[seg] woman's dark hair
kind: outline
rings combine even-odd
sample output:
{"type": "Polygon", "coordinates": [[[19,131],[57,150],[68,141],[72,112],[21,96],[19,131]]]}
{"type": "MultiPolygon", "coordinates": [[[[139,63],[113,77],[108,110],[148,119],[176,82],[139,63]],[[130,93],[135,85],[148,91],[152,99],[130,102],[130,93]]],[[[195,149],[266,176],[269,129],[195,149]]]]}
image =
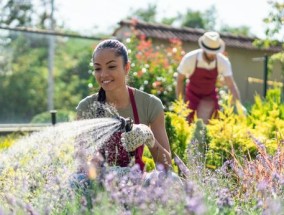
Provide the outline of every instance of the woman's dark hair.
{"type": "Polygon", "coordinates": [[[113,52],[114,50],[116,56],[122,56],[123,60],[123,64],[126,65],[128,62],[128,54],[127,49],[125,45],[119,41],[114,39],[108,39],[99,43],[94,50],[92,55],[92,59],[93,59],[97,51],[107,49],[113,49],[113,52]]]}
{"type": "MultiPolygon", "coordinates": [[[[94,50],[92,55],[92,59],[94,59],[95,54],[99,51],[101,50],[108,49],[113,49],[114,52],[116,56],[122,56],[123,60],[123,65],[126,65],[128,62],[128,54],[127,49],[125,45],[119,41],[115,39],[108,39],[99,43],[94,50]]],[[[98,93],[98,101],[104,103],[105,103],[106,99],[105,90],[102,88],[101,87],[98,93]]]]}

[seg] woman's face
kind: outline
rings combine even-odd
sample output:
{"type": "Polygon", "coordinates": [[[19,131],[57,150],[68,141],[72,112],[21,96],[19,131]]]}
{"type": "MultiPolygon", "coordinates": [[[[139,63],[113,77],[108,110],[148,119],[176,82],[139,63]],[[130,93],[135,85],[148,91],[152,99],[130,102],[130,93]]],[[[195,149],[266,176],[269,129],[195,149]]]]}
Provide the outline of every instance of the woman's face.
{"type": "Polygon", "coordinates": [[[110,48],[108,48],[97,51],[93,58],[94,72],[96,80],[102,88],[106,91],[112,91],[118,89],[122,87],[125,87],[126,83],[126,77],[129,71],[129,63],[126,65],[123,64],[123,60],[122,56],[116,56],[114,50],[110,48]]]}

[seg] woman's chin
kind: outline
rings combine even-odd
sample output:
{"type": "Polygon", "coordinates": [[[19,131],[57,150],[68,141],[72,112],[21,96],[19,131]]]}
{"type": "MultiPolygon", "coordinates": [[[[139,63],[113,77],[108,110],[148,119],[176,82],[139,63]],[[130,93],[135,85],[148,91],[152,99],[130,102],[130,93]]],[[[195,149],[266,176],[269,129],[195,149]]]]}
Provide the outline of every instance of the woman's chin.
{"type": "Polygon", "coordinates": [[[111,82],[107,83],[102,83],[101,86],[104,90],[108,90],[114,87],[112,87],[113,85],[113,83],[111,82]]]}

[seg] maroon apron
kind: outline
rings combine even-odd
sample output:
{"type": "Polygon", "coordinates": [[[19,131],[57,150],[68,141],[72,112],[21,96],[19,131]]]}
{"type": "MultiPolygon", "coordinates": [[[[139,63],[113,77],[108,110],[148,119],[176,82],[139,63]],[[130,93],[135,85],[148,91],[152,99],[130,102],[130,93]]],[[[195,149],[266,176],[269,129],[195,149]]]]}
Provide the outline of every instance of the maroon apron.
{"type": "Polygon", "coordinates": [[[218,99],[217,91],[216,87],[216,83],[218,75],[217,64],[217,60],[215,68],[211,69],[199,68],[197,66],[198,60],[196,60],[195,69],[189,79],[189,81],[186,87],[186,101],[189,101],[189,109],[194,110],[189,114],[188,118],[188,122],[192,122],[194,116],[200,101],[200,100],[207,99],[213,100],[215,105],[215,110],[219,110],[218,99]]]}
{"type": "MultiPolygon", "coordinates": [[[[144,145],[143,145],[139,147],[134,152],[127,152],[123,146],[121,142],[121,132],[117,132],[112,135],[112,136],[105,144],[103,148],[100,151],[108,164],[112,166],[115,166],[126,167],[130,164],[132,155],[133,156],[135,156],[135,163],[139,165],[141,171],[143,171],[145,165],[142,159],[144,147],[144,145]]],[[[128,86],[129,97],[130,95],[130,100],[133,112],[134,120],[134,124],[139,124],[139,117],[136,104],[134,97],[134,89],[129,87],[128,86]]]]}

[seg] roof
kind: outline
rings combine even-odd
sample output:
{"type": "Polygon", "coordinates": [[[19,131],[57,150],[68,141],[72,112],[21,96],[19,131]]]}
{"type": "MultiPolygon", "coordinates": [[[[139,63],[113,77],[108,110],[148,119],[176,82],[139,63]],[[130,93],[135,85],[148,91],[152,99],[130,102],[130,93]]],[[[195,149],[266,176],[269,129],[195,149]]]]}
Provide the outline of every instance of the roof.
{"type": "MultiPolygon", "coordinates": [[[[175,38],[185,42],[197,42],[200,36],[202,36],[206,31],[203,29],[198,29],[186,27],[179,28],[161,24],[153,23],[148,23],[136,20],[123,20],[119,22],[120,27],[119,27],[114,31],[113,35],[116,35],[119,30],[123,27],[134,28],[137,36],[143,35],[149,38],[153,38],[163,40],[167,40],[175,38]]],[[[227,33],[220,33],[221,38],[223,39],[227,47],[233,47],[254,50],[260,50],[253,45],[253,41],[259,38],[255,37],[237,36],[227,33]]],[[[275,52],[279,52],[283,50],[281,45],[275,47],[271,47],[266,51],[275,52]]]]}

